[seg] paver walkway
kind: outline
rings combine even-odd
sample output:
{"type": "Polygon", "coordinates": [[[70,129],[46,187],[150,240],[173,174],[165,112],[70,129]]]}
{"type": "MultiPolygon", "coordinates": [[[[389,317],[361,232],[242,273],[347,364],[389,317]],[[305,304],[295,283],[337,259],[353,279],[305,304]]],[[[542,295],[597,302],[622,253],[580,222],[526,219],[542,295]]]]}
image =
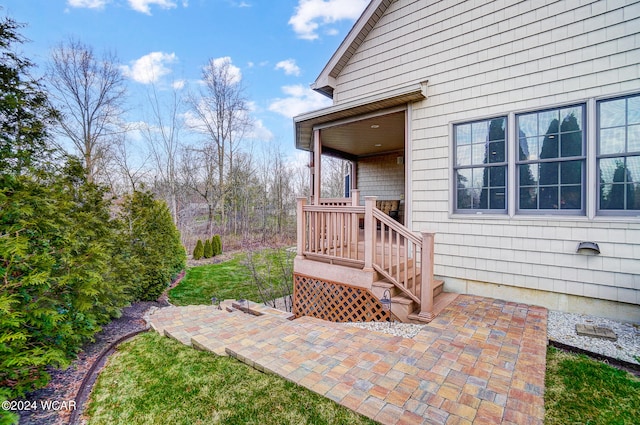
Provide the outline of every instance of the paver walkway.
{"type": "Polygon", "coordinates": [[[547,340],[546,336],[547,312],[544,308],[474,296],[461,295],[431,323],[427,325],[413,338],[404,338],[305,317],[290,321],[285,316],[269,314],[269,310],[261,306],[263,316],[255,316],[240,312],[229,312],[209,306],[174,307],[157,310],[147,319],[157,331],[193,346],[219,354],[228,354],[260,370],[277,374],[384,424],[542,424],[544,419],[544,404],[543,399],[547,340]]]}

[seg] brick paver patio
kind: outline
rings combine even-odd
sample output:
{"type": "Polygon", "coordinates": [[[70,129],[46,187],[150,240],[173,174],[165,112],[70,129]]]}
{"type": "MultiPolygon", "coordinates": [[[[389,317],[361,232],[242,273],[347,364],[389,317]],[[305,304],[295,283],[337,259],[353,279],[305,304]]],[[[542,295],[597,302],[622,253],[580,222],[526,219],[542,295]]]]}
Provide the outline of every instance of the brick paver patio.
{"type": "Polygon", "coordinates": [[[270,309],[252,304],[264,315],[256,316],[236,311],[231,313],[208,306],[173,307],[156,310],[148,320],[157,331],[187,344],[222,355],[230,355],[260,370],[277,374],[383,424],[542,424],[544,419],[544,404],[543,400],[547,337],[547,309],[475,296],[461,295],[431,323],[427,325],[413,338],[404,338],[305,317],[290,321],[281,313],[272,316],[270,309]]]}

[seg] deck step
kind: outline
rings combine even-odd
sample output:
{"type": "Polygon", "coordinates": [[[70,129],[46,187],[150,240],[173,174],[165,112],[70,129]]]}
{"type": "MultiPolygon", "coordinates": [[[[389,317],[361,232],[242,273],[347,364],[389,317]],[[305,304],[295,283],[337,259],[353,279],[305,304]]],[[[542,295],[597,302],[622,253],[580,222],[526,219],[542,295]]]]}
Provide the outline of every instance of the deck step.
{"type": "MultiPolygon", "coordinates": [[[[433,312],[433,317],[437,316],[459,296],[459,294],[455,293],[442,292],[434,298],[433,312]]],[[[418,308],[417,310],[407,316],[409,321],[417,323],[427,323],[431,321],[419,316],[420,312],[418,308]]]]}

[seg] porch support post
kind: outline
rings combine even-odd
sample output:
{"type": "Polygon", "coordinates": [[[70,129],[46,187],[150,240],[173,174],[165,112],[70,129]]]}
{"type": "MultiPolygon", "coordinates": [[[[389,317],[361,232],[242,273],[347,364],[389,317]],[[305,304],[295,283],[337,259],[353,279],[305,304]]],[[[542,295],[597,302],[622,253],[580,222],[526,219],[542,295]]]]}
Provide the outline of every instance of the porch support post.
{"type": "Polygon", "coordinates": [[[375,196],[365,196],[365,208],[364,231],[364,267],[362,271],[373,272],[373,264],[375,245],[375,235],[376,231],[374,223],[373,212],[377,197],[375,196]]]}
{"type": "Polygon", "coordinates": [[[314,175],[313,180],[314,187],[313,188],[313,205],[320,205],[320,193],[321,187],[320,183],[321,179],[321,145],[320,130],[316,129],[313,134],[314,136],[314,152],[313,150],[314,158],[314,166],[313,171],[314,175]]]}
{"type": "Polygon", "coordinates": [[[296,219],[297,227],[297,257],[302,259],[305,245],[306,225],[305,215],[303,210],[306,203],[306,197],[297,197],[297,215],[296,219]]]}
{"type": "Polygon", "coordinates": [[[434,241],[435,233],[421,232],[422,237],[421,258],[421,304],[419,316],[427,321],[433,320],[435,316],[433,310],[433,287],[434,281],[433,277],[434,267],[434,241]]]}

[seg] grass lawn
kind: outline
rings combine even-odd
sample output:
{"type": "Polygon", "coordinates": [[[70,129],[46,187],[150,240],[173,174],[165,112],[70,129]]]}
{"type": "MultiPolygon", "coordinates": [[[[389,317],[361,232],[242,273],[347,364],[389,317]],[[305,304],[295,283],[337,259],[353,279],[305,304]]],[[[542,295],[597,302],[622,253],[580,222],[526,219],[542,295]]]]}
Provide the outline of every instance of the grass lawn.
{"type": "MultiPolygon", "coordinates": [[[[169,291],[169,297],[171,302],[176,305],[188,305],[211,304],[211,298],[215,296],[222,300],[243,298],[256,302],[263,302],[258,287],[253,281],[251,270],[244,264],[247,260],[247,253],[238,253],[230,260],[221,263],[194,267],[187,269],[185,276],[178,286],[169,291]]],[[[256,267],[259,274],[268,281],[270,286],[277,285],[278,278],[282,275],[280,264],[281,262],[291,268],[294,254],[282,249],[265,249],[253,254],[255,259],[256,267]]]]}
{"type": "Polygon", "coordinates": [[[376,423],[310,391],[273,375],[262,373],[229,357],[221,357],[198,351],[150,331],[121,345],[116,354],[111,357],[96,383],[86,413],[89,425],[106,424],[249,424],[263,425],[276,424],[373,424],[376,423]]]}
{"type": "MultiPolygon", "coordinates": [[[[347,414],[337,406],[308,391],[273,376],[264,375],[232,359],[215,357],[180,345],[165,338],[145,334],[135,341],[126,345],[103,373],[90,411],[93,423],[132,423],[136,420],[147,423],[334,423],[368,423],[364,418],[341,416],[347,414]],[[272,386],[276,398],[271,402],[272,386]],[[267,413],[274,416],[260,416],[267,413]]],[[[565,424],[640,424],[640,379],[590,358],[566,353],[550,347],[547,353],[545,403],[547,425],[565,424]]],[[[171,301],[176,305],[209,304],[212,295],[224,299],[246,298],[256,302],[262,301],[258,289],[252,282],[251,271],[243,264],[247,254],[238,254],[231,260],[223,263],[190,268],[182,282],[169,293],[171,301]]],[[[265,250],[256,254],[259,273],[274,276],[275,267],[268,273],[264,261],[284,258],[286,251],[265,250]]]]}
{"type": "MultiPolygon", "coordinates": [[[[373,424],[374,422],[310,391],[276,376],[262,373],[234,359],[198,351],[149,331],[121,345],[116,355],[112,356],[95,385],[86,413],[89,425],[122,423],[134,424],[373,424]]],[[[545,398],[546,417],[545,424],[623,424],[636,425],[640,416],[640,380],[627,373],[586,357],[549,348],[547,354],[547,368],[545,398]]]]}
{"type": "Polygon", "coordinates": [[[611,424],[623,424],[636,425],[640,423],[640,380],[632,375],[582,355],[569,354],[549,346],[547,353],[547,364],[545,398],[546,417],[544,423],[550,425],[579,424],[600,425],[611,424]]]}

